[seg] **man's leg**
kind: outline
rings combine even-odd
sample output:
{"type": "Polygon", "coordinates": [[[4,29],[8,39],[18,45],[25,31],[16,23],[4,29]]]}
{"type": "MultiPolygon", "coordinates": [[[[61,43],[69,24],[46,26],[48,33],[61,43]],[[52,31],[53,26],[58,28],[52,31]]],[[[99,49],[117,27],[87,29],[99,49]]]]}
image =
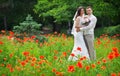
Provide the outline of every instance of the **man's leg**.
{"type": "Polygon", "coordinates": [[[88,50],[89,55],[91,60],[96,60],[96,51],[94,49],[94,35],[88,34],[86,35],[84,35],[84,39],[88,50]]]}

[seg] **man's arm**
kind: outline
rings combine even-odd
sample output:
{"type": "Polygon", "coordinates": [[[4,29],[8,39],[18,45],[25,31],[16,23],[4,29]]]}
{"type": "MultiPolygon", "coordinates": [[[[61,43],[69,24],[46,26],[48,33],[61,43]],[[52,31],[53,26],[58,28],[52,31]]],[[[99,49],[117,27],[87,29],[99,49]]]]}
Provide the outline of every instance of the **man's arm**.
{"type": "Polygon", "coordinates": [[[96,17],[94,17],[89,21],[91,21],[88,26],[87,26],[80,28],[81,31],[88,30],[94,27],[95,27],[95,25],[97,21],[96,17]]]}

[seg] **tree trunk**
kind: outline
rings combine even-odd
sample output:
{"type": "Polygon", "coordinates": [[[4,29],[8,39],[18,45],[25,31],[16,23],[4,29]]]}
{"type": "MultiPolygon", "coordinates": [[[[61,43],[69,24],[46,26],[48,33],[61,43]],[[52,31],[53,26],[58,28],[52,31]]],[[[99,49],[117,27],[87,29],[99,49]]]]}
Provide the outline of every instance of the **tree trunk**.
{"type": "Polygon", "coordinates": [[[56,26],[54,22],[52,26],[53,26],[53,27],[52,31],[55,32],[56,30],[55,31],[56,26]]]}
{"type": "Polygon", "coordinates": [[[4,21],[5,30],[7,30],[7,22],[6,17],[5,15],[3,19],[4,21]]]}

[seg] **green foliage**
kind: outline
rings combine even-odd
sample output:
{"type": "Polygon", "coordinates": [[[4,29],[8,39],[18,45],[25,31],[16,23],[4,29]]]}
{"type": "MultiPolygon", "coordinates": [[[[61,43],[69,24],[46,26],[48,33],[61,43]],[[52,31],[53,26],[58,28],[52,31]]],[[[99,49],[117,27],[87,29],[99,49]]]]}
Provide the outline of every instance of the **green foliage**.
{"type": "MultiPolygon", "coordinates": [[[[83,62],[87,60],[82,60],[83,58],[80,60],[75,62],[69,61],[68,62],[68,58],[70,55],[74,44],[73,43],[73,37],[66,37],[66,35],[64,34],[57,36],[58,35],[49,34],[48,37],[49,40],[41,45],[35,42],[32,42],[28,41],[23,43],[25,44],[22,44],[18,42],[14,42],[14,40],[9,40],[8,41],[7,36],[0,36],[0,42],[3,42],[3,44],[0,44],[0,76],[4,75],[7,76],[40,76],[42,75],[53,76],[93,76],[101,75],[102,76],[111,76],[112,73],[118,74],[120,71],[119,66],[120,68],[120,56],[118,56],[120,53],[119,39],[113,38],[112,39],[107,36],[103,36],[102,38],[95,39],[95,47],[97,56],[97,60],[89,63],[83,62]],[[68,72],[68,67],[71,65],[75,66],[74,67],[73,72],[68,72]],[[79,62],[81,62],[83,67],[81,68],[79,68],[77,64],[79,62]],[[86,70],[86,66],[89,66],[88,70],[86,70]],[[112,58],[114,58],[110,60],[108,57],[112,58]],[[94,64],[95,66],[92,65],[94,64]],[[42,55],[42,59],[41,57],[42,55]]],[[[72,68],[71,69],[72,71],[72,68]]]]}
{"type": "Polygon", "coordinates": [[[95,36],[98,37],[102,34],[109,34],[107,35],[112,36],[116,34],[119,34],[120,32],[119,27],[120,29],[120,25],[115,25],[117,26],[112,26],[100,28],[95,29],[95,36]]]}
{"type": "Polygon", "coordinates": [[[30,13],[31,15],[32,13],[32,17],[33,15],[36,20],[35,15],[36,14],[34,14],[32,9],[33,9],[34,4],[36,4],[36,0],[0,0],[0,24],[2,28],[0,28],[0,30],[3,29],[5,29],[4,22],[3,18],[6,17],[7,30],[12,30],[13,26],[18,24],[19,22],[23,21],[25,16],[30,13]]]}
{"type": "Polygon", "coordinates": [[[25,18],[27,19],[21,23],[20,22],[20,26],[14,26],[13,31],[18,34],[25,33],[29,36],[40,34],[40,30],[41,24],[36,23],[38,22],[33,21],[33,19],[31,15],[29,15],[25,18]]]}
{"type": "Polygon", "coordinates": [[[46,20],[47,18],[46,17],[50,17],[48,16],[53,17],[54,21],[54,22],[61,23],[62,21],[66,21],[66,22],[70,20],[71,21],[72,21],[71,17],[72,19],[74,12],[75,14],[76,7],[77,7],[79,3],[77,4],[78,3],[72,0],[69,1],[65,0],[59,1],[61,0],[52,0],[54,1],[46,0],[42,1],[44,0],[38,0],[38,3],[36,4],[34,9],[35,13],[39,14],[40,17],[44,17],[46,20]]]}
{"type": "Polygon", "coordinates": [[[47,40],[46,37],[42,36],[40,36],[41,33],[40,28],[42,25],[37,23],[37,22],[34,21],[32,16],[30,15],[29,15],[25,18],[27,19],[18,25],[20,26],[15,26],[13,27],[13,31],[14,31],[16,35],[15,36],[19,38],[22,38],[23,40],[24,36],[30,37],[34,35],[36,35],[35,40],[39,40],[39,42],[43,42],[47,40]]]}
{"type": "Polygon", "coordinates": [[[116,5],[117,7],[119,2],[120,4],[120,1],[116,1],[118,2],[112,0],[108,1],[102,0],[103,1],[99,0],[56,0],[58,1],[54,0],[38,0],[37,4],[35,5],[34,12],[38,14],[42,19],[43,17],[43,21],[48,20],[49,22],[49,18],[47,17],[52,17],[54,22],[56,22],[62,24],[62,22],[66,22],[67,23],[68,21],[72,21],[72,19],[77,8],[77,7],[81,6],[85,6],[85,7],[90,5],[91,6],[93,7],[94,13],[96,17],[97,15],[98,20],[98,24],[102,26],[110,26],[112,24],[118,24],[119,17],[118,17],[120,14],[119,15],[119,10],[120,8],[116,8],[116,5]]]}

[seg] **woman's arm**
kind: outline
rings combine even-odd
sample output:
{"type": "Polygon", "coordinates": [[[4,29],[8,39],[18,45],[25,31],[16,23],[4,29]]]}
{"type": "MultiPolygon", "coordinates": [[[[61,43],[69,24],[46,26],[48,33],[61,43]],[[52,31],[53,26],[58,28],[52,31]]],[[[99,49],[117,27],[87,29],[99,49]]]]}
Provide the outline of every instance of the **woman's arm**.
{"type": "Polygon", "coordinates": [[[79,32],[80,30],[80,26],[81,28],[80,23],[80,17],[77,17],[75,23],[76,32],[79,32]]]}
{"type": "Polygon", "coordinates": [[[77,17],[75,23],[75,28],[80,28],[80,17],[77,17]]]}

